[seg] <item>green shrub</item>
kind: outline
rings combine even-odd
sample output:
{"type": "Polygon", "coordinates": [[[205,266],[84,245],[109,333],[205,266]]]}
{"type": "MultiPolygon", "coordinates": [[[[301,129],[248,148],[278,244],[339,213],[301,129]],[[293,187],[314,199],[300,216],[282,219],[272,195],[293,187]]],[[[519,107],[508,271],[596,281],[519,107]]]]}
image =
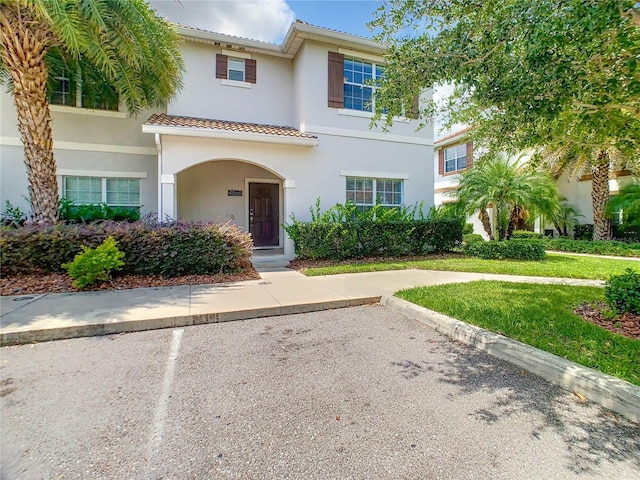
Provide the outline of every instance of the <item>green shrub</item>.
{"type": "Polygon", "coordinates": [[[390,256],[417,255],[434,251],[442,251],[449,250],[459,245],[462,239],[462,225],[455,219],[396,221],[326,222],[300,222],[293,219],[291,223],[285,226],[287,233],[294,242],[296,254],[302,258],[318,259],[322,258],[338,260],[368,256],[390,256]]]}
{"type": "Polygon", "coordinates": [[[605,291],[605,296],[610,307],[617,312],[622,313],[626,312],[636,314],[640,314],[640,274],[629,267],[624,274],[613,276],[606,282],[605,291]]]}
{"type": "Polygon", "coordinates": [[[234,224],[194,223],[175,222],[168,224],[149,222],[120,222],[106,221],[101,223],[64,225],[32,226],[4,231],[0,234],[0,266],[3,275],[31,274],[37,271],[62,272],[62,264],[70,262],[81,251],[80,244],[95,248],[111,235],[125,254],[123,273],[157,274],[169,277],[187,274],[210,274],[239,272],[249,267],[252,247],[251,237],[234,224]]]}
{"type": "Polygon", "coordinates": [[[573,230],[575,240],[584,240],[589,241],[593,240],[593,236],[594,228],[593,224],[576,224],[573,230]]]}
{"type": "Polygon", "coordinates": [[[72,262],[63,264],[62,266],[74,280],[73,284],[76,288],[83,289],[99,280],[103,281],[107,281],[112,271],[120,270],[124,263],[124,253],[118,250],[117,243],[112,236],[108,236],[102,243],[94,249],[84,246],[82,248],[82,252],[77,254],[72,262]]]}
{"type": "Polygon", "coordinates": [[[110,206],[105,203],[94,205],[76,205],[72,202],[61,198],[59,210],[61,219],[68,223],[74,223],[83,222],[88,223],[106,220],[135,222],[140,219],[139,207],[128,207],[110,206]]]}
{"type": "Polygon", "coordinates": [[[500,241],[474,242],[463,245],[463,250],[465,254],[484,259],[505,259],[528,260],[542,260],[545,256],[545,250],[542,241],[538,240],[512,240],[508,241],[500,241]]]}
{"type": "Polygon", "coordinates": [[[548,238],[543,241],[547,250],[553,250],[577,253],[635,257],[640,257],[640,243],[629,243],[617,241],[597,241],[575,240],[563,238],[555,239],[548,238]]]}
{"type": "Polygon", "coordinates": [[[463,229],[463,235],[469,235],[474,233],[474,227],[472,223],[465,223],[463,229]]]}
{"type": "Polygon", "coordinates": [[[483,242],[484,240],[483,236],[479,234],[470,233],[472,234],[467,234],[463,235],[463,244],[466,244],[476,242],[483,242]]]}
{"type": "Polygon", "coordinates": [[[511,234],[511,239],[541,239],[545,236],[541,233],[540,233],[524,230],[516,230],[511,234]]]}

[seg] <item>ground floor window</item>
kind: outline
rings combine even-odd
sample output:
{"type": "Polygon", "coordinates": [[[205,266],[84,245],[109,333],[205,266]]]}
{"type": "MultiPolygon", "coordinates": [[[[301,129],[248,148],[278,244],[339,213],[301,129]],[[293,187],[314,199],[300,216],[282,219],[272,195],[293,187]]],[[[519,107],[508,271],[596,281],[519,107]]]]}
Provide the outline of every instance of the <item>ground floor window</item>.
{"type": "Polygon", "coordinates": [[[92,205],[104,203],[110,206],[140,208],[140,180],[136,178],[115,178],[93,177],[65,176],[63,184],[63,195],[66,200],[72,202],[77,205],[92,205]]]}
{"type": "Polygon", "coordinates": [[[400,207],[403,202],[403,181],[400,179],[386,179],[355,177],[346,177],[346,200],[354,203],[363,210],[370,208],[376,204],[378,204],[389,207],[400,207]]]}

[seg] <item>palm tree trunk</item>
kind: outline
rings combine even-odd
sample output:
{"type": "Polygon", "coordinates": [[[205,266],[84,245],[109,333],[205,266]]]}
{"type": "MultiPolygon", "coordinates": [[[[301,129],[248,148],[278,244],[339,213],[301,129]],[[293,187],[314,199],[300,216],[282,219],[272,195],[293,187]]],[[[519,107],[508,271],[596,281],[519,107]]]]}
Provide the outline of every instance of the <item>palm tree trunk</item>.
{"type": "Polygon", "coordinates": [[[53,153],[53,139],[50,114],[46,93],[46,87],[48,72],[44,58],[51,39],[51,33],[42,29],[40,23],[30,17],[26,11],[20,11],[18,6],[4,4],[0,11],[0,56],[11,76],[19,129],[24,147],[24,151],[32,213],[34,221],[39,223],[58,222],[58,191],[55,160],[53,153]]]}
{"type": "Polygon", "coordinates": [[[487,210],[483,208],[483,209],[480,210],[479,218],[485,230],[485,231],[488,235],[490,240],[494,240],[490,219],[487,210]]]}
{"type": "Polygon", "coordinates": [[[606,206],[609,199],[609,158],[607,152],[601,151],[598,156],[598,161],[592,168],[592,189],[591,193],[593,212],[594,227],[593,240],[606,240],[610,239],[610,222],[607,218],[605,212],[606,206]]]}
{"type": "Polygon", "coordinates": [[[521,209],[517,204],[512,209],[510,215],[509,221],[505,237],[506,240],[509,240],[511,237],[518,221],[520,217],[521,209]]]}

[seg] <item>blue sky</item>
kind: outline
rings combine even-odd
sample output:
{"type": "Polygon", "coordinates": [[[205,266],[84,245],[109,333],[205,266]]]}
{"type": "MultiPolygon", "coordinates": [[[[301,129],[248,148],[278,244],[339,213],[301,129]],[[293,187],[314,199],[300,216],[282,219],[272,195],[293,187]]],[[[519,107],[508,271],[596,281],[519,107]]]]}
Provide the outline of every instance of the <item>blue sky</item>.
{"type": "Polygon", "coordinates": [[[379,0],[200,0],[151,0],[151,4],[158,12],[172,21],[221,33],[279,43],[293,20],[300,19],[318,26],[334,29],[361,36],[371,37],[374,33],[365,26],[373,17],[373,12],[383,3],[379,0]]]}

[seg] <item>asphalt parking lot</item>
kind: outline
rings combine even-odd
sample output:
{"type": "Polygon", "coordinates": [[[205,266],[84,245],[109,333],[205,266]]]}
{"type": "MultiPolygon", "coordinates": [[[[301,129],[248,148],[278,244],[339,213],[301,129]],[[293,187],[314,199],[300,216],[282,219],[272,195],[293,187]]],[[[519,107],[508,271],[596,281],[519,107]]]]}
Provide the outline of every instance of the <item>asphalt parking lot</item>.
{"type": "Polygon", "coordinates": [[[640,427],[523,371],[469,347],[451,341],[430,329],[379,305],[306,314],[1,348],[0,352],[1,460],[2,479],[207,479],[543,479],[640,478],[640,427]]]}

